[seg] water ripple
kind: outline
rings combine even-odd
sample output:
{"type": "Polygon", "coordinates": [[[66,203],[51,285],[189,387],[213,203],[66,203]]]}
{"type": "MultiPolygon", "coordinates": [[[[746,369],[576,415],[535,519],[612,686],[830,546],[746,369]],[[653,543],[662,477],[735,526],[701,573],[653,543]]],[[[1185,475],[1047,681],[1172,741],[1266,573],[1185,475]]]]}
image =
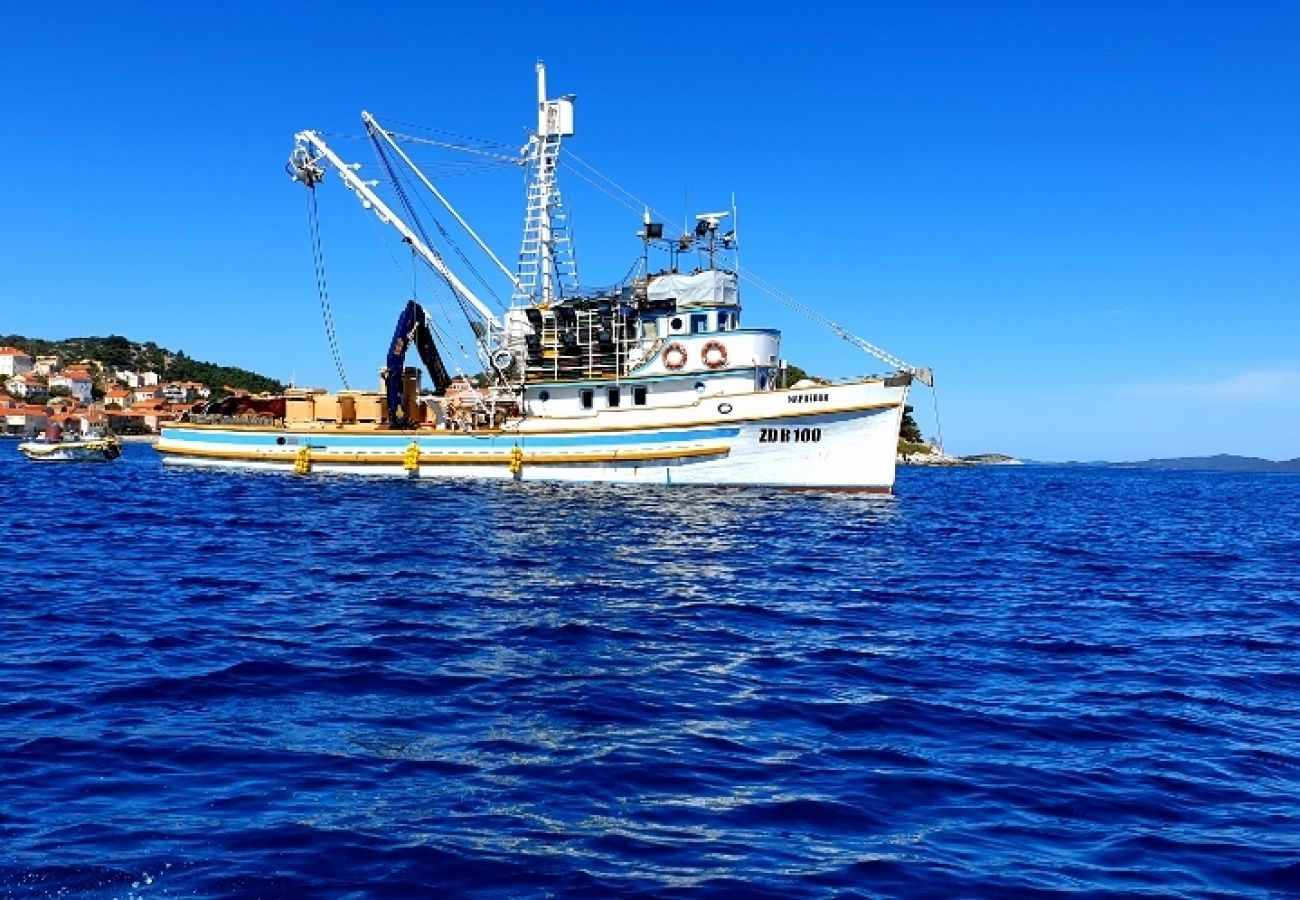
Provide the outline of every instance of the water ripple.
{"type": "Polygon", "coordinates": [[[902,471],[895,499],[768,491],[456,484],[161,470],[150,449],[134,444],[114,467],[37,467],[0,453],[12,576],[0,623],[0,896],[423,896],[440,889],[455,894],[805,896],[1287,895],[1300,892],[1300,673],[1300,478],[1056,468],[902,471]]]}

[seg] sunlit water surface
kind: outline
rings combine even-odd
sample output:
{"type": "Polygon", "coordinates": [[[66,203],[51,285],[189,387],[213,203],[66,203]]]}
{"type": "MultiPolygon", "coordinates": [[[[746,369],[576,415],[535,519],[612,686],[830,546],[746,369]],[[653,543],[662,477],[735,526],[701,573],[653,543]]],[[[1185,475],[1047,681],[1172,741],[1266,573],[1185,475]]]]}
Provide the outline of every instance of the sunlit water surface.
{"type": "Polygon", "coordinates": [[[150,447],[134,444],[115,465],[33,465],[0,442],[0,514],[6,566],[0,617],[0,896],[340,896],[502,893],[506,895],[1017,896],[1066,892],[1202,896],[1287,894],[1300,884],[1300,477],[1175,473],[1046,467],[902,471],[893,499],[777,491],[460,484],[164,470],[150,447]]]}

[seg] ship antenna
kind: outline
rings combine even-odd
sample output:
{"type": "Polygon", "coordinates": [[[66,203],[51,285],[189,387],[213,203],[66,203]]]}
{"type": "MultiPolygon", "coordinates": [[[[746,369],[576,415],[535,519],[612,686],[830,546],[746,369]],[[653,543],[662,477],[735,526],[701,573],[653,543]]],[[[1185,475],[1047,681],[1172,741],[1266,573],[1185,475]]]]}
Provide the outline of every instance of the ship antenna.
{"type": "Polygon", "coordinates": [[[737,282],[738,284],[741,276],[740,253],[739,249],[740,245],[738,217],[738,210],[734,190],[731,197],[732,216],[733,260],[736,272],[737,282]]]}

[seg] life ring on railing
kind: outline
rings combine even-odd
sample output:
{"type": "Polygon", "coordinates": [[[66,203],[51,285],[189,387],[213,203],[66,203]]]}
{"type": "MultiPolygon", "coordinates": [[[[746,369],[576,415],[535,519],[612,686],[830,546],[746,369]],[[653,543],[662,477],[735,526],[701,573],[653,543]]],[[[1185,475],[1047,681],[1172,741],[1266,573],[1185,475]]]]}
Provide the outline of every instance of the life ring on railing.
{"type": "Polygon", "coordinates": [[[665,368],[674,371],[682,369],[685,365],[688,359],[687,352],[682,344],[675,342],[664,349],[662,356],[662,360],[665,368]]]}
{"type": "Polygon", "coordinates": [[[728,356],[725,346],[721,343],[717,341],[711,340],[705,344],[702,350],[702,360],[705,366],[710,369],[718,369],[723,367],[727,364],[728,356]]]}

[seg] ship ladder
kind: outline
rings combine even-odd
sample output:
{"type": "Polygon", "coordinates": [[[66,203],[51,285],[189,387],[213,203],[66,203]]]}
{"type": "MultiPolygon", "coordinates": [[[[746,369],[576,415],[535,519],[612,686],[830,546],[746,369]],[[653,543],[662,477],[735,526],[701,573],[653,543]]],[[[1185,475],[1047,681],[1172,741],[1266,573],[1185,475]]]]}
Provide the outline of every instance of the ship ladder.
{"type": "Polygon", "coordinates": [[[403,463],[405,470],[409,473],[411,477],[418,477],[419,473],[420,451],[419,445],[416,441],[412,441],[405,451],[403,463]]]}
{"type": "Polygon", "coordinates": [[[299,447],[296,453],[294,465],[294,473],[300,475],[307,475],[311,470],[311,452],[309,444],[304,444],[299,447]]]}
{"type": "Polygon", "coordinates": [[[509,466],[510,473],[515,477],[519,477],[523,467],[523,453],[522,448],[516,445],[511,452],[509,466]]]}
{"type": "Polygon", "coordinates": [[[556,316],[548,311],[543,311],[542,328],[540,339],[543,359],[552,360],[557,359],[559,355],[559,337],[556,316]]]}

